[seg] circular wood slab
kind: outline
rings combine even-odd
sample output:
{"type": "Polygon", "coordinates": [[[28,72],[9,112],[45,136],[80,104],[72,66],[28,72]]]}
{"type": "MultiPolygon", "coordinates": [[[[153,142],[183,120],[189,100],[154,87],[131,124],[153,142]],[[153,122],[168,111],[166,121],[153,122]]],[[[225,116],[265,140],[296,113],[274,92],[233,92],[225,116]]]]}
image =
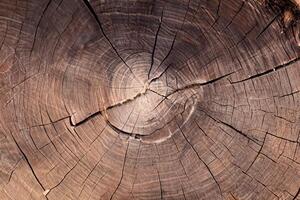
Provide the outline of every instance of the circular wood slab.
{"type": "Polygon", "coordinates": [[[300,76],[299,1],[263,0],[0,0],[0,200],[47,199],[51,200],[136,199],[270,200],[300,200],[300,76]]]}

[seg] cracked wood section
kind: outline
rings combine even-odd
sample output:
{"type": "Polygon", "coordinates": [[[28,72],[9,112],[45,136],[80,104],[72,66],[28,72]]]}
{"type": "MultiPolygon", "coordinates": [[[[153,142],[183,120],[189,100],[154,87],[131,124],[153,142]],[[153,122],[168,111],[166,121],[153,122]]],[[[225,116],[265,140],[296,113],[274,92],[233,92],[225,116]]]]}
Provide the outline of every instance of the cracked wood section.
{"type": "Polygon", "coordinates": [[[296,0],[84,0],[0,0],[0,200],[46,200],[137,199],[272,200],[300,200],[300,40],[299,36],[300,2],[296,0]]]}

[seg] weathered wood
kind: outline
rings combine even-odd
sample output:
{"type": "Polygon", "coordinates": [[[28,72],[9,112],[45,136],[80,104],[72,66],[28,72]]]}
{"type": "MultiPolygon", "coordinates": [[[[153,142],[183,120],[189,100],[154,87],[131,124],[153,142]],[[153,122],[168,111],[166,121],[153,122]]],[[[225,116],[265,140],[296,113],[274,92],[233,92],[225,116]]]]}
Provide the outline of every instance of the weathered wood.
{"type": "Polygon", "coordinates": [[[0,199],[58,199],[189,199],[268,200],[274,199],[295,200],[300,198],[300,115],[299,12],[300,2],[296,0],[148,0],[0,0],[0,199]]]}

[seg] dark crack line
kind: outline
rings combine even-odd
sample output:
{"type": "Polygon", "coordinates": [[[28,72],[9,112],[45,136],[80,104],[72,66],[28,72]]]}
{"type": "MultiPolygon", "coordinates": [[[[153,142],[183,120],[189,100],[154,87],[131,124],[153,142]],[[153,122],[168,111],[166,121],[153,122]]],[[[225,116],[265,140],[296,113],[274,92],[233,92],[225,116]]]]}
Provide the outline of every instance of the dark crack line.
{"type": "Polygon", "coordinates": [[[231,75],[232,74],[236,72],[232,72],[228,74],[227,74],[211,80],[205,82],[199,83],[193,83],[185,86],[181,88],[179,88],[175,90],[167,95],[165,96],[168,97],[174,94],[184,90],[191,89],[197,87],[206,86],[204,85],[212,84],[226,77],[231,75]]]}
{"type": "Polygon", "coordinates": [[[300,59],[300,57],[298,57],[296,58],[291,60],[287,62],[277,66],[274,68],[261,73],[259,73],[255,75],[253,75],[245,79],[237,81],[232,81],[228,79],[231,84],[234,84],[239,83],[253,79],[255,79],[259,77],[264,76],[268,74],[279,70],[289,66],[299,61],[300,59]]]}
{"type": "Polygon", "coordinates": [[[214,175],[209,167],[200,156],[199,154],[191,143],[187,138],[183,131],[181,129],[180,124],[179,126],[178,122],[176,122],[179,129],[181,133],[187,142],[196,154],[199,160],[204,164],[210,175],[213,179],[217,186],[220,192],[220,195],[223,196],[221,188],[219,184],[214,175]]]}
{"type": "Polygon", "coordinates": [[[163,14],[164,10],[163,8],[161,16],[159,20],[160,23],[159,24],[155,37],[154,45],[153,47],[151,59],[151,64],[150,68],[148,72],[148,80],[150,79],[150,75],[154,62],[154,57],[156,49],[157,42],[159,33],[162,23],[163,19],[163,14]]]}
{"type": "Polygon", "coordinates": [[[60,1],[57,5],[56,9],[57,11],[60,7],[63,1],[64,0],[60,0],[60,1]]]}
{"type": "MultiPolygon", "coordinates": [[[[57,184],[50,189],[49,190],[48,194],[54,189],[60,185],[71,172],[82,160],[89,152],[88,150],[86,153],[85,151],[85,154],[81,156],[81,157],[72,168],[71,166],[70,169],[57,184]]],[[[115,145],[117,139],[114,140],[114,141],[106,150],[101,157],[100,159],[101,161],[105,154],[115,145]]]]}
{"type": "Polygon", "coordinates": [[[214,22],[209,26],[212,28],[216,31],[214,27],[217,23],[220,18],[220,13],[219,15],[220,12],[222,0],[219,0],[218,3],[216,13],[216,19],[215,17],[214,22]]]}
{"type": "Polygon", "coordinates": [[[83,0],[84,3],[89,10],[96,21],[103,35],[113,49],[114,51],[121,60],[133,75],[137,81],[141,83],[141,82],[138,78],[134,73],[131,68],[121,56],[117,50],[108,37],[104,31],[104,28],[103,30],[102,24],[98,16],[95,12],[93,8],[89,2],[88,0],[83,0]]]}
{"type": "Polygon", "coordinates": [[[81,146],[80,142],[78,140],[74,135],[74,134],[79,138],[81,142],[83,142],[82,138],[80,136],[76,130],[77,129],[73,129],[74,133],[73,133],[65,121],[65,125],[68,131],[80,145],[81,146]]]}
{"type": "Polygon", "coordinates": [[[137,133],[129,132],[124,131],[120,129],[114,125],[108,120],[106,120],[106,122],[111,129],[112,129],[119,134],[128,135],[136,139],[139,139],[144,136],[142,135],[137,133]]]}
{"type": "MultiPolygon", "coordinates": [[[[285,94],[277,97],[281,98],[286,97],[292,95],[292,97],[295,93],[296,94],[300,92],[300,90],[295,91],[287,94],[285,94]]],[[[273,96],[276,97],[278,96],[273,96]]]]}
{"type": "Polygon", "coordinates": [[[124,172],[126,161],[127,156],[129,147],[129,143],[128,141],[126,151],[124,157],[122,169],[121,173],[121,177],[118,184],[116,188],[112,194],[112,197],[111,195],[110,200],[112,200],[115,194],[119,188],[123,179],[124,175],[124,172]]]}
{"type": "Polygon", "coordinates": [[[165,98],[163,99],[167,99],[167,96],[164,95],[157,92],[157,91],[150,89],[148,90],[159,96],[165,98]]]}
{"type": "MultiPolygon", "coordinates": [[[[102,160],[105,155],[109,152],[110,148],[114,147],[112,146],[115,145],[116,141],[116,138],[112,144],[111,144],[109,148],[107,148],[103,154],[101,156],[95,166],[91,169],[89,173],[82,183],[81,186],[83,185],[83,187],[81,191],[80,190],[79,198],[81,194],[83,189],[86,185],[85,184],[87,180],[88,180],[90,176],[98,166],[102,167],[100,166],[102,165],[99,165],[102,160]]],[[[91,147],[92,145],[94,142],[94,141],[98,139],[106,127],[105,125],[105,127],[97,137],[90,145],[91,147]]],[[[100,179],[104,176],[105,176],[106,173],[104,173],[100,179]]],[[[87,155],[87,153],[90,151],[88,151],[84,154],[87,155]]]]}
{"type": "Polygon", "coordinates": [[[275,117],[290,123],[293,124],[297,122],[293,121],[292,121],[284,117],[277,115],[272,115],[275,117]]]}
{"type": "Polygon", "coordinates": [[[186,198],[184,190],[182,185],[181,183],[181,188],[184,199],[185,200],[186,200],[186,198]]]}
{"type": "MultiPolygon", "coordinates": [[[[136,139],[139,139],[144,136],[142,135],[137,133],[129,132],[124,131],[112,124],[105,116],[105,114],[103,114],[103,111],[98,111],[90,115],[84,119],[77,123],[73,123],[71,119],[71,116],[68,117],[70,122],[70,125],[73,127],[77,127],[83,124],[99,115],[103,116],[105,119],[106,124],[112,129],[120,135],[120,134],[127,135],[136,139]]],[[[113,106],[105,110],[105,112],[109,109],[110,109],[116,106],[113,106]]],[[[75,129],[74,130],[75,132],[75,129]]]]}
{"type": "Polygon", "coordinates": [[[173,65],[171,64],[169,64],[163,71],[163,72],[158,75],[158,76],[153,78],[153,79],[150,80],[149,84],[151,84],[151,83],[156,81],[157,80],[162,77],[163,73],[164,75],[170,67],[171,66],[173,65]]]}
{"type": "MultiPolygon", "coordinates": [[[[89,152],[90,151],[86,151],[84,155],[81,156],[81,157],[72,168],[71,166],[70,169],[57,184],[50,189],[49,188],[49,193],[48,191],[47,196],[50,192],[61,184],[71,172],[71,170],[72,172],[74,168],[75,170],[75,168],[89,152]]],[[[116,141],[116,138],[113,143],[110,146],[104,153],[101,157],[100,160],[102,160],[102,159],[111,148],[115,145],[116,141]]]]}
{"type": "Polygon", "coordinates": [[[158,168],[156,167],[157,172],[158,176],[158,179],[160,187],[160,199],[162,200],[163,198],[163,192],[161,180],[160,174],[158,168]]]}
{"type": "Polygon", "coordinates": [[[60,185],[66,178],[73,170],[78,165],[81,160],[85,155],[84,154],[80,160],[78,160],[78,161],[74,166],[70,168],[70,169],[62,178],[56,185],[49,189],[49,191],[47,195],[54,189],[60,186],[60,185]]]}
{"type": "Polygon", "coordinates": [[[219,13],[221,5],[221,1],[223,0],[219,0],[217,8],[217,12],[216,13],[219,18],[219,13]]]}
{"type": "Polygon", "coordinates": [[[250,137],[246,134],[229,124],[220,120],[218,120],[218,122],[228,127],[238,133],[243,136],[249,140],[250,140],[260,146],[260,145],[257,140],[250,137]]]}
{"type": "Polygon", "coordinates": [[[11,134],[12,138],[17,146],[17,147],[21,153],[22,155],[29,167],[36,180],[43,190],[44,192],[45,190],[45,189],[41,182],[37,176],[31,164],[30,163],[28,158],[19,145],[15,139],[13,135],[14,134],[11,134]]]}
{"type": "MultiPolygon", "coordinates": [[[[203,86],[214,83],[234,73],[235,72],[231,72],[231,73],[225,75],[202,83],[196,83],[188,85],[182,88],[177,89],[167,95],[162,95],[148,88],[145,89],[145,91],[139,93],[132,98],[127,99],[112,105],[102,110],[96,112],[90,115],[84,119],[77,123],[73,123],[71,116],[69,116],[69,119],[71,126],[75,127],[79,126],[92,119],[99,115],[105,116],[103,112],[106,112],[111,109],[128,103],[131,102],[145,94],[149,91],[153,92],[158,95],[164,98],[162,101],[166,100],[170,96],[178,92],[196,87],[203,86]]],[[[106,121],[110,127],[116,131],[116,132],[128,135],[137,139],[143,137],[143,135],[135,133],[131,133],[123,131],[112,124],[110,123],[108,119],[106,119],[106,121]]]]}
{"type": "Polygon", "coordinates": [[[261,154],[261,152],[265,143],[266,138],[267,134],[265,134],[263,141],[263,143],[260,148],[258,152],[257,153],[257,154],[249,166],[246,171],[247,174],[248,172],[255,162],[260,154],[261,154]]]}
{"type": "Polygon", "coordinates": [[[292,200],[297,200],[295,199],[299,196],[300,192],[300,187],[297,192],[292,200]]]}
{"type": "Polygon", "coordinates": [[[197,122],[195,119],[193,120],[197,127],[202,131],[204,135],[213,141],[206,133],[197,122]]]}
{"type": "Polygon", "coordinates": [[[124,129],[124,128],[128,122],[131,117],[133,112],[134,112],[136,105],[135,103],[133,106],[133,107],[130,112],[129,115],[128,115],[126,120],[122,126],[121,130],[122,129],[124,129]]]}
{"type": "Polygon", "coordinates": [[[230,194],[233,198],[234,200],[238,200],[233,194],[231,191],[230,194]]]}
{"type": "MultiPolygon", "coordinates": [[[[158,66],[153,73],[155,73],[162,65],[165,61],[170,55],[174,47],[175,41],[177,36],[177,32],[174,37],[170,48],[167,54],[162,61],[158,66]]],[[[155,77],[149,81],[149,83],[153,82],[154,79],[158,79],[155,77]]]]}
{"type": "Polygon", "coordinates": [[[119,107],[120,106],[128,103],[131,102],[144,95],[148,92],[146,91],[149,91],[149,85],[145,85],[145,86],[144,90],[138,93],[134,96],[130,98],[126,99],[114,104],[107,107],[102,111],[105,111],[111,109],[115,107],[119,107]]]}
{"type": "MultiPolygon", "coordinates": [[[[65,164],[69,167],[67,162],[63,159],[60,159],[63,157],[61,153],[56,146],[54,142],[55,142],[56,138],[51,139],[46,128],[44,127],[46,126],[41,126],[45,133],[49,141],[48,143],[39,148],[39,150],[50,144],[52,144],[56,152],[60,155],[59,159],[65,164]]],[[[40,109],[40,117],[42,124],[44,124],[42,112],[42,109],[40,109]]],[[[51,123],[52,120],[49,114],[48,109],[47,111],[47,115],[51,123]]],[[[51,124],[54,129],[56,133],[58,133],[56,128],[54,124],[53,123],[51,124]]]]}
{"type": "MultiPolygon", "coordinates": [[[[51,124],[56,133],[57,134],[55,138],[57,138],[57,140],[60,140],[61,144],[71,152],[69,153],[72,153],[77,159],[78,157],[73,153],[74,152],[67,147],[69,146],[65,144],[65,143],[60,136],[60,132],[54,124],[51,124]]],[[[50,120],[51,122],[52,120],[48,111],[48,109],[46,109],[46,111],[47,115],[50,120]]],[[[58,153],[62,156],[60,157],[63,157],[60,152],[58,153]]],[[[68,167],[68,164],[67,165],[68,167]]]]}
{"type": "MultiPolygon", "coordinates": [[[[196,125],[201,131],[209,140],[215,144],[216,144],[214,140],[205,132],[197,122],[195,119],[194,122],[196,125]]],[[[226,148],[226,149],[234,159],[235,157],[227,146],[222,142],[221,141],[221,145],[225,148],[226,148]]],[[[231,135],[226,132],[222,127],[219,127],[224,133],[229,135],[231,138],[231,135]]],[[[216,155],[215,157],[217,157],[216,155]]]]}
{"type": "Polygon", "coordinates": [[[68,117],[70,122],[71,126],[76,127],[81,125],[95,117],[99,115],[106,116],[102,113],[107,111],[116,107],[118,107],[122,105],[127,104],[135,100],[143,95],[145,95],[149,90],[147,87],[146,90],[139,93],[133,97],[131,98],[129,98],[114,104],[107,107],[102,110],[96,111],[98,112],[93,113],[84,119],[77,123],[74,123],[71,118],[71,116],[68,117]]]}
{"type": "Polygon", "coordinates": [[[34,38],[30,54],[31,57],[32,53],[32,52],[35,45],[36,39],[37,34],[39,26],[40,26],[41,21],[43,18],[47,9],[48,9],[52,1],[53,0],[49,0],[46,6],[43,11],[41,16],[39,20],[34,34],[34,38]]]}
{"type": "Polygon", "coordinates": [[[282,137],[275,135],[271,133],[267,132],[266,134],[274,137],[280,139],[291,143],[295,143],[300,144],[300,142],[297,140],[292,140],[282,137]]]}
{"type": "Polygon", "coordinates": [[[13,174],[18,167],[18,165],[22,159],[21,157],[21,159],[17,161],[15,165],[13,166],[12,170],[9,174],[9,176],[8,180],[6,184],[8,184],[10,181],[13,175],[13,174]]]}
{"type": "MultiPolygon", "coordinates": [[[[190,1],[192,0],[189,0],[188,3],[184,18],[179,29],[176,32],[174,37],[170,48],[167,54],[156,69],[155,69],[154,73],[158,70],[165,61],[170,55],[174,47],[175,42],[177,37],[178,32],[181,31],[184,24],[186,20],[187,14],[189,10],[190,6],[190,1]]],[[[152,81],[153,83],[153,79],[158,79],[155,77],[149,81],[149,85],[152,81]]],[[[160,74],[159,76],[161,76],[160,74]]]]}
{"type": "MultiPolygon", "coordinates": [[[[232,47],[230,48],[236,47],[242,42],[245,40],[246,40],[247,36],[255,29],[258,23],[257,20],[256,22],[244,35],[241,40],[240,40],[232,47]]],[[[241,64],[239,58],[238,60],[241,66],[241,64]]]]}
{"type": "MultiPolygon", "coordinates": [[[[142,111],[139,111],[135,122],[131,132],[133,133],[135,128],[136,128],[137,123],[140,117],[140,112],[142,111]]],[[[135,138],[135,135],[134,136],[135,138]]]]}
{"type": "MultiPolygon", "coordinates": [[[[120,129],[114,125],[107,119],[105,119],[106,124],[112,129],[119,134],[128,135],[136,139],[138,139],[142,137],[143,135],[140,134],[127,132],[120,129]]],[[[98,111],[94,113],[86,118],[75,124],[72,122],[71,117],[69,117],[71,126],[76,127],[77,127],[83,124],[99,115],[104,116],[103,111],[98,111]]]]}
{"type": "Polygon", "coordinates": [[[225,29],[227,29],[233,22],[238,15],[242,10],[245,4],[245,1],[243,1],[240,7],[233,17],[232,18],[230,22],[226,25],[225,29]]]}
{"type": "MultiPolygon", "coordinates": [[[[57,123],[66,119],[69,119],[70,117],[71,116],[67,116],[65,117],[64,117],[60,119],[58,119],[54,121],[53,122],[50,117],[49,120],[50,118],[50,123],[40,124],[35,125],[21,129],[18,129],[21,131],[34,128],[39,127],[50,125],[57,123]]],[[[49,117],[49,114],[48,115],[49,117]]]]}
{"type": "Polygon", "coordinates": [[[238,133],[246,138],[251,141],[257,144],[257,145],[261,146],[256,139],[254,139],[250,137],[246,134],[236,128],[229,124],[225,122],[220,120],[213,117],[203,110],[198,110],[202,112],[210,118],[217,123],[222,124],[238,133]]]}
{"type": "Polygon", "coordinates": [[[281,14],[281,12],[279,12],[265,27],[263,29],[257,36],[256,39],[258,39],[271,25],[281,14]]]}
{"type": "MultiPolygon", "coordinates": [[[[96,188],[102,179],[106,176],[108,172],[106,171],[102,176],[97,179],[96,183],[94,182],[93,181],[94,186],[93,186],[88,198],[88,200],[90,200],[92,195],[93,195],[96,188]]],[[[100,198],[101,200],[102,195],[100,198]]]]}
{"type": "Polygon", "coordinates": [[[10,90],[13,90],[17,87],[26,82],[32,78],[34,78],[39,75],[43,75],[39,72],[36,73],[31,75],[27,77],[26,76],[25,74],[25,78],[21,81],[10,88],[10,90]]]}
{"type": "Polygon", "coordinates": [[[255,181],[260,184],[271,193],[275,196],[276,196],[278,200],[279,200],[279,198],[273,191],[269,189],[267,185],[263,183],[256,178],[246,173],[241,167],[236,164],[232,163],[232,165],[236,167],[240,170],[241,170],[241,172],[245,175],[249,177],[255,181]]]}

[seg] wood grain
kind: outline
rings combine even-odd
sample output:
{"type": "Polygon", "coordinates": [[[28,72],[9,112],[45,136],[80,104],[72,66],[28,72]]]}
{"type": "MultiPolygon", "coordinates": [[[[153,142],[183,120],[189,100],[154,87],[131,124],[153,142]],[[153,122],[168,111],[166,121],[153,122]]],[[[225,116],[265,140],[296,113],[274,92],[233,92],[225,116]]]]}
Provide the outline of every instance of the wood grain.
{"type": "Polygon", "coordinates": [[[269,0],[83,0],[0,0],[0,200],[47,199],[51,200],[74,199],[147,199],[260,200],[300,200],[300,112],[299,1],[269,0]]]}

